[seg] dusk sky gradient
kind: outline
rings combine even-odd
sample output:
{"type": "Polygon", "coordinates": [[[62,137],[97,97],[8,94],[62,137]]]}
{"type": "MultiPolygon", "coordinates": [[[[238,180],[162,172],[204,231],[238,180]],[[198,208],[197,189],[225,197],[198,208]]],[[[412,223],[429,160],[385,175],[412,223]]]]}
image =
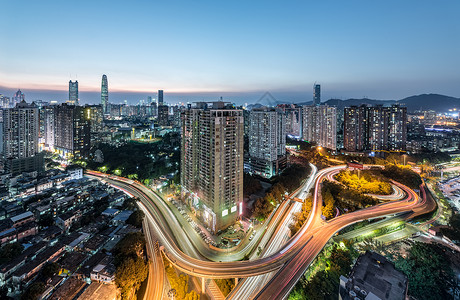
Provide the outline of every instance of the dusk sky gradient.
{"type": "Polygon", "coordinates": [[[460,0],[434,1],[415,0],[399,1],[246,1],[49,1],[18,1],[0,0],[2,12],[0,59],[0,94],[11,96],[15,89],[21,88],[29,101],[39,98],[45,100],[67,100],[68,79],[78,79],[82,103],[98,102],[102,74],[107,74],[109,82],[109,100],[115,104],[127,98],[132,103],[154,93],[159,89],[165,90],[165,100],[169,102],[214,98],[221,96],[240,103],[256,101],[265,91],[270,91],[277,99],[285,101],[310,101],[312,97],[312,86],[315,81],[322,85],[323,101],[332,98],[359,98],[365,96],[375,99],[400,99],[414,94],[437,93],[460,97],[460,0]]]}

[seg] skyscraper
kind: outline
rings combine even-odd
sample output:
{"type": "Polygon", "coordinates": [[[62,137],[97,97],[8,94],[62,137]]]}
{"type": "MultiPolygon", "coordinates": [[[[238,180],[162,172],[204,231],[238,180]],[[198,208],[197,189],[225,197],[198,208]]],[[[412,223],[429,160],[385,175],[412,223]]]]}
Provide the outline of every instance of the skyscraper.
{"type": "Polygon", "coordinates": [[[313,98],[313,103],[314,105],[319,106],[321,102],[321,87],[320,85],[315,83],[314,85],[313,98]]]}
{"type": "Polygon", "coordinates": [[[101,103],[103,114],[109,114],[108,107],[109,103],[108,96],[108,84],[107,77],[105,74],[102,77],[101,90],[101,103]]]}
{"type": "Polygon", "coordinates": [[[84,107],[64,104],[55,107],[54,115],[55,121],[55,129],[54,147],[62,156],[67,158],[87,156],[89,154],[90,146],[90,116],[86,115],[84,107]]]}
{"type": "Polygon", "coordinates": [[[69,84],[69,103],[75,105],[79,106],[78,89],[78,81],[72,82],[70,79],[69,84]]]}
{"type": "Polygon", "coordinates": [[[249,151],[248,164],[252,172],[258,175],[268,178],[279,174],[286,166],[286,142],[285,117],[284,113],[280,110],[265,107],[251,110],[250,114],[249,129],[249,151]]]}
{"type": "Polygon", "coordinates": [[[11,103],[9,104],[9,108],[15,108],[17,104],[25,100],[24,92],[23,94],[19,88],[18,90],[15,94],[11,99],[11,103]]]}
{"type": "Polygon", "coordinates": [[[158,107],[164,104],[163,99],[163,90],[158,90],[158,107]]]}
{"type": "Polygon", "coordinates": [[[190,105],[182,114],[181,165],[181,183],[183,195],[188,196],[184,201],[201,216],[212,233],[231,225],[242,212],[243,188],[243,132],[244,128],[243,113],[241,109],[237,109],[222,102],[214,102],[210,103],[198,102],[193,109],[190,105]]]}
{"type": "Polygon", "coordinates": [[[38,108],[34,103],[28,104],[23,100],[13,108],[3,109],[3,153],[6,160],[5,166],[7,173],[18,173],[32,171],[41,171],[43,167],[43,156],[38,155],[39,118],[39,113],[38,108]]]}
{"type": "Polygon", "coordinates": [[[316,145],[336,150],[337,145],[337,113],[336,108],[326,105],[321,105],[319,106],[303,106],[303,139],[308,141],[318,143],[316,145]]]}

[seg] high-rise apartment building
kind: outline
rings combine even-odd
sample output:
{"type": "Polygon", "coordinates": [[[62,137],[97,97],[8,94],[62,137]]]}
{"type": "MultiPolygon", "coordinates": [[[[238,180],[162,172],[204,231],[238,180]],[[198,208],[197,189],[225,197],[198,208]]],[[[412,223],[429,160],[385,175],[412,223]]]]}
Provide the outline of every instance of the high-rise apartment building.
{"type": "Polygon", "coordinates": [[[268,178],[279,174],[286,166],[286,144],[285,115],[281,110],[273,108],[261,108],[251,110],[249,120],[249,149],[248,166],[253,173],[268,178]]]}
{"type": "Polygon", "coordinates": [[[286,134],[291,136],[294,137],[302,137],[302,107],[299,106],[295,104],[284,104],[282,105],[278,105],[279,109],[280,107],[284,112],[286,120],[286,134]]]}
{"type": "Polygon", "coordinates": [[[70,79],[69,84],[69,104],[77,105],[77,106],[79,105],[78,82],[79,81],[72,82],[70,79]]]}
{"type": "Polygon", "coordinates": [[[42,108],[42,112],[44,128],[44,148],[50,151],[54,151],[54,147],[55,125],[55,117],[54,119],[55,108],[52,106],[49,106],[42,108]]]}
{"type": "Polygon", "coordinates": [[[406,150],[407,134],[407,108],[397,105],[393,105],[388,108],[388,150],[393,151],[406,150]]]}
{"type": "Polygon", "coordinates": [[[101,103],[103,114],[109,114],[108,105],[109,107],[108,90],[108,84],[107,77],[105,74],[102,77],[101,90],[101,103]]]}
{"type": "Polygon", "coordinates": [[[158,106],[158,125],[161,126],[168,126],[169,124],[169,106],[165,105],[162,105],[158,106]]]}
{"type": "Polygon", "coordinates": [[[396,105],[389,107],[384,107],[380,105],[372,106],[363,105],[358,107],[354,106],[348,107],[344,109],[344,148],[348,151],[364,151],[387,150],[394,151],[406,149],[407,131],[407,108],[396,105]]]}
{"type": "Polygon", "coordinates": [[[313,90],[313,105],[318,106],[320,105],[321,101],[321,88],[320,84],[316,84],[315,82],[313,90]]]}
{"type": "Polygon", "coordinates": [[[193,109],[190,105],[182,114],[181,167],[181,182],[183,195],[190,195],[185,201],[197,211],[211,231],[215,232],[232,224],[242,212],[243,190],[243,132],[244,128],[243,113],[241,109],[237,109],[223,102],[213,102],[209,103],[199,102],[193,109]]]}
{"type": "Polygon", "coordinates": [[[158,90],[158,107],[162,105],[164,105],[163,96],[163,90],[158,90]]]}
{"type": "Polygon", "coordinates": [[[303,118],[303,139],[310,142],[315,142],[319,146],[331,149],[336,151],[337,145],[337,112],[336,107],[326,105],[314,106],[303,106],[302,110],[303,118]]]}
{"type": "Polygon", "coordinates": [[[54,147],[62,156],[67,158],[76,157],[81,157],[89,155],[90,145],[90,118],[87,114],[84,107],[65,104],[56,106],[54,111],[55,125],[54,147]]]}
{"type": "Polygon", "coordinates": [[[39,122],[39,113],[38,108],[34,103],[28,104],[23,100],[13,108],[3,109],[3,153],[5,160],[5,168],[8,173],[18,173],[32,171],[41,171],[43,168],[43,156],[38,154],[39,122]]]}

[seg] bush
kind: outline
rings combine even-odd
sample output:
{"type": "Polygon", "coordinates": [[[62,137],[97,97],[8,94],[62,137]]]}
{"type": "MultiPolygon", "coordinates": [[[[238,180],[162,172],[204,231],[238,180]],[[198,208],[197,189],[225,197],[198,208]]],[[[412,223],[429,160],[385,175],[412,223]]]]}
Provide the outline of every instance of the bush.
{"type": "Polygon", "coordinates": [[[392,193],[392,188],[390,184],[382,179],[372,175],[370,172],[362,171],[361,177],[355,172],[351,172],[348,170],[344,170],[336,175],[336,180],[337,180],[349,188],[354,189],[360,192],[365,193],[383,195],[388,195],[392,193]]]}
{"type": "Polygon", "coordinates": [[[230,293],[235,286],[234,280],[232,279],[215,279],[215,281],[217,285],[225,297],[230,293]]]}
{"type": "Polygon", "coordinates": [[[126,222],[127,223],[132,225],[138,228],[142,228],[142,224],[145,216],[144,212],[140,210],[136,210],[130,215],[126,222]]]}
{"type": "Polygon", "coordinates": [[[421,178],[418,174],[407,167],[399,167],[395,165],[391,165],[389,166],[385,166],[385,168],[382,172],[383,175],[409,187],[413,189],[419,189],[422,182],[421,178]]]}

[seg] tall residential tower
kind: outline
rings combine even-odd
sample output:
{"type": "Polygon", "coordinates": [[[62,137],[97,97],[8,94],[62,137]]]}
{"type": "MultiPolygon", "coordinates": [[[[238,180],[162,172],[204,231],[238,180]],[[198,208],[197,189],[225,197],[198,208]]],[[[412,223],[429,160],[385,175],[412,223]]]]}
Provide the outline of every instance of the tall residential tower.
{"type": "Polygon", "coordinates": [[[270,108],[266,108],[251,109],[249,119],[249,149],[248,166],[253,173],[268,178],[279,174],[286,166],[286,141],[285,116],[280,109],[270,108]]]}
{"type": "Polygon", "coordinates": [[[242,212],[243,190],[243,132],[244,128],[243,111],[223,102],[213,102],[209,103],[199,102],[193,109],[190,105],[182,114],[181,169],[181,182],[183,195],[188,197],[185,200],[192,209],[197,211],[199,216],[203,219],[209,229],[213,232],[223,229],[232,224],[242,212]]]}

